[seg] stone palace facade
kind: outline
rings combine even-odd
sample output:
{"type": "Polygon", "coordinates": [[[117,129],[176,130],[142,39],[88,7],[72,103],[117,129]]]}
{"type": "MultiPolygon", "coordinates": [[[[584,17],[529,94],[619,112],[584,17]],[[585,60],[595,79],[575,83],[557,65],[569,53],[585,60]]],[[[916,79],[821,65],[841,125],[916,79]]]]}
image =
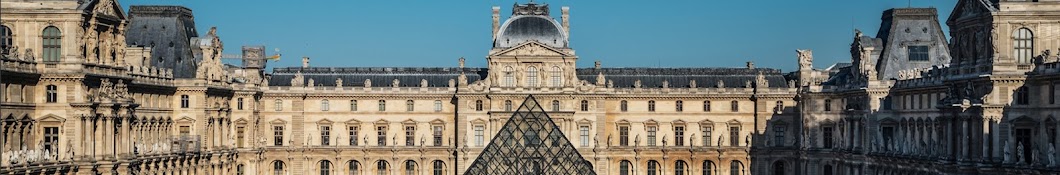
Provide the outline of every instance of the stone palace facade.
{"type": "Polygon", "coordinates": [[[0,95],[0,174],[85,174],[392,175],[491,174],[468,171],[472,168],[495,169],[479,156],[500,157],[526,151],[496,151],[497,145],[542,147],[556,152],[544,155],[576,155],[585,161],[559,164],[544,157],[517,161],[534,164],[523,173],[548,172],[548,167],[587,166],[596,174],[620,175],[693,174],[1054,174],[1059,173],[1056,98],[1053,81],[1060,81],[1060,60],[1048,49],[1060,46],[1060,2],[1001,2],[986,0],[961,0],[945,24],[951,28],[948,41],[934,8],[903,8],[884,11],[879,33],[874,38],[858,32],[851,45],[852,63],[836,64],[826,69],[813,69],[811,50],[798,50],[798,71],[785,73],[778,69],[754,67],[753,62],[742,68],[608,68],[597,61],[594,67],[576,68],[579,57],[570,46],[570,8],[561,6],[558,21],[547,4],[513,4],[509,18],[501,19],[501,7],[492,8],[492,48],[486,52],[486,68],[465,67],[463,57],[450,67],[316,67],[304,56],[301,67],[279,67],[267,72],[264,46],[243,46],[240,65],[222,64],[224,46],[217,28],[199,34],[191,9],[177,6],[131,6],[127,12],[114,0],[5,0],[0,1],[0,95]],[[539,116],[548,116],[549,135],[510,130],[509,123],[536,123],[539,116]],[[567,142],[544,147],[540,140],[567,142]],[[528,118],[526,109],[537,110],[528,118]]]}

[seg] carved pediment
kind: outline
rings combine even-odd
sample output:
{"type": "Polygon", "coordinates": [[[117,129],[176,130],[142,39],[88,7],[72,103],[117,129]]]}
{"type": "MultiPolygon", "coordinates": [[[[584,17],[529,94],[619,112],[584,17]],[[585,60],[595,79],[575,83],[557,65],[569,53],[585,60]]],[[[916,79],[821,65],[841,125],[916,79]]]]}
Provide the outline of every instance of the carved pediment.
{"type": "Polygon", "coordinates": [[[954,10],[949,17],[948,21],[953,21],[959,19],[968,17],[972,17],[980,15],[984,13],[990,13],[993,9],[993,4],[988,4],[980,0],[959,0],[958,4],[955,6],[954,10]]]}
{"type": "Polygon", "coordinates": [[[121,19],[125,19],[124,13],[117,1],[113,0],[98,0],[91,10],[94,13],[98,15],[112,16],[121,19]]]}
{"type": "Polygon", "coordinates": [[[529,42],[501,51],[494,55],[509,56],[571,56],[566,53],[562,51],[554,49],[539,43],[535,42],[529,42]]]}

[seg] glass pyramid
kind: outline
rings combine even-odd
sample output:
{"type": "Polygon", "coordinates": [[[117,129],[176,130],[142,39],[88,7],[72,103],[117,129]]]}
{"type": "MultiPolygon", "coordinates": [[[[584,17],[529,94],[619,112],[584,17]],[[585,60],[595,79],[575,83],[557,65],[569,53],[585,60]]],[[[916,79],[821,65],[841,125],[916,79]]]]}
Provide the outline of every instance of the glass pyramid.
{"type": "Polygon", "coordinates": [[[532,95],[527,97],[517,110],[500,130],[479,156],[471,165],[464,174],[469,175],[564,175],[570,174],[589,175],[595,175],[591,164],[583,158],[538,103],[532,95]]]}

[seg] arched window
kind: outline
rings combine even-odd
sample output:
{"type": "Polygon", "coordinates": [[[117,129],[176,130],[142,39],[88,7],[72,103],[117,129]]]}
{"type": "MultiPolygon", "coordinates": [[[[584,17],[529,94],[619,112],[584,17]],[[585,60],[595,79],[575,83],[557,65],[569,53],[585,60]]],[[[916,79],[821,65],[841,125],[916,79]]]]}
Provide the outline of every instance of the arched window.
{"type": "Polygon", "coordinates": [[[436,160],[432,162],[433,166],[433,175],[443,175],[444,171],[444,162],[440,161],[441,160],[436,160]]]}
{"type": "Polygon", "coordinates": [[[282,111],[283,107],[283,101],[280,99],[276,99],[274,102],[275,111],[282,111]]]}
{"type": "Polygon", "coordinates": [[[483,109],[483,101],[481,100],[476,100],[475,105],[475,110],[478,111],[482,111],[483,109]]]}
{"type": "Polygon", "coordinates": [[[705,175],[713,175],[716,168],[714,163],[713,162],[709,160],[705,160],[702,164],[703,164],[702,174],[705,175]]]}
{"type": "Polygon", "coordinates": [[[61,55],[61,33],[58,28],[53,26],[49,26],[44,29],[42,37],[43,43],[42,47],[43,49],[43,60],[46,62],[56,62],[60,61],[61,55]]]}
{"type": "Polygon", "coordinates": [[[350,100],[350,111],[357,111],[358,109],[358,101],[356,100],[350,100]]]}
{"type": "Polygon", "coordinates": [[[660,174],[659,171],[659,164],[657,161],[653,160],[649,160],[648,162],[647,169],[647,175],[655,175],[660,174]]]}
{"type": "Polygon", "coordinates": [[[651,100],[653,101],[648,101],[648,111],[653,112],[655,111],[655,101],[651,100]]]}
{"type": "Polygon", "coordinates": [[[437,112],[442,111],[443,104],[442,103],[440,100],[435,100],[434,103],[434,111],[437,112]]]}
{"type": "Polygon", "coordinates": [[[742,174],[743,170],[742,171],[743,166],[741,162],[736,160],[732,160],[730,164],[730,174],[735,175],[737,175],[742,174]]]}
{"type": "Polygon", "coordinates": [[[416,173],[416,162],[415,162],[411,160],[407,160],[405,163],[405,175],[415,175],[416,173]]]}
{"type": "Polygon", "coordinates": [[[379,100],[378,103],[378,111],[385,111],[386,109],[386,101],[384,100],[379,100]]]}
{"type": "Polygon", "coordinates": [[[527,71],[527,86],[530,87],[538,87],[538,69],[535,67],[529,67],[527,71]]]}
{"type": "Polygon", "coordinates": [[[739,102],[734,100],[735,101],[731,101],[731,111],[734,112],[739,112],[739,102]]]}
{"type": "Polygon", "coordinates": [[[274,175],[283,175],[285,174],[284,165],[285,167],[284,162],[277,160],[273,162],[273,169],[274,175]]]}
{"type": "Polygon", "coordinates": [[[561,87],[562,85],[561,72],[563,71],[557,66],[553,66],[551,69],[551,83],[553,87],[561,87]]]}
{"type": "Polygon", "coordinates": [[[13,44],[12,33],[10,29],[6,26],[0,25],[0,55],[8,55],[13,44]]]}
{"type": "Polygon", "coordinates": [[[683,110],[683,101],[679,101],[681,100],[677,101],[676,100],[675,106],[675,110],[678,112],[682,112],[683,110]]]}
{"type": "Polygon", "coordinates": [[[773,164],[773,175],[784,175],[785,173],[785,167],[784,162],[780,161],[778,161],[773,164]]]}
{"type": "Polygon", "coordinates": [[[414,111],[414,101],[412,100],[407,100],[406,103],[406,111],[414,111]]]}
{"type": "Polygon", "coordinates": [[[504,106],[505,111],[512,111],[512,102],[511,100],[507,100],[503,103],[505,103],[504,106]]]}
{"type": "Polygon", "coordinates": [[[583,111],[588,111],[589,105],[588,106],[588,101],[586,100],[582,100],[580,103],[580,110],[583,111]]]}
{"type": "Polygon", "coordinates": [[[331,171],[331,162],[327,160],[324,160],[320,162],[320,175],[329,175],[331,171]]]}
{"type": "Polygon", "coordinates": [[[551,104],[552,106],[552,111],[559,111],[560,109],[560,102],[557,100],[553,100],[551,104]]]}
{"type": "Polygon", "coordinates": [[[620,175],[628,175],[632,174],[631,171],[631,165],[630,161],[626,160],[622,160],[620,163],[620,175]]]}
{"type": "Polygon", "coordinates": [[[321,104],[320,109],[322,111],[329,111],[330,107],[329,106],[329,101],[327,99],[323,99],[325,100],[322,100],[320,106],[321,104]]]}
{"type": "Polygon", "coordinates": [[[348,160],[348,175],[359,175],[360,173],[360,165],[358,161],[354,160],[350,160],[349,162],[348,160]]]}
{"type": "Polygon", "coordinates": [[[515,86],[514,79],[514,70],[513,68],[509,66],[510,67],[506,67],[504,73],[504,85],[508,87],[513,87],[515,86]]]}
{"type": "Polygon", "coordinates": [[[674,169],[674,175],[685,175],[686,173],[686,164],[683,160],[680,160],[676,161],[674,169]]]}
{"type": "Polygon", "coordinates": [[[1033,34],[1031,30],[1027,28],[1019,28],[1014,34],[1014,56],[1019,64],[1020,63],[1027,64],[1031,63],[1031,60],[1034,55],[1033,50],[1034,43],[1033,42],[1034,38],[1033,34]]]}
{"type": "Polygon", "coordinates": [[[181,95],[181,108],[189,108],[190,106],[190,100],[188,95],[181,95]]]}
{"type": "Polygon", "coordinates": [[[831,165],[824,165],[822,169],[823,175],[833,175],[833,169],[831,165]]]}
{"type": "Polygon", "coordinates": [[[236,166],[236,175],[244,175],[245,173],[245,166],[242,164],[240,164],[236,166]]]}
{"type": "Polygon", "coordinates": [[[46,102],[51,103],[56,103],[58,98],[57,93],[57,86],[55,85],[47,85],[46,88],[46,102]]]}
{"type": "Polygon", "coordinates": [[[706,112],[710,112],[711,110],[711,101],[703,101],[703,111],[706,112]]]}
{"type": "Polygon", "coordinates": [[[623,113],[624,112],[628,111],[628,102],[626,100],[622,100],[620,103],[620,109],[623,113]]]}
{"type": "Polygon", "coordinates": [[[380,175],[387,175],[388,173],[388,165],[387,161],[383,160],[379,160],[378,162],[377,160],[377,174],[380,175]]]}

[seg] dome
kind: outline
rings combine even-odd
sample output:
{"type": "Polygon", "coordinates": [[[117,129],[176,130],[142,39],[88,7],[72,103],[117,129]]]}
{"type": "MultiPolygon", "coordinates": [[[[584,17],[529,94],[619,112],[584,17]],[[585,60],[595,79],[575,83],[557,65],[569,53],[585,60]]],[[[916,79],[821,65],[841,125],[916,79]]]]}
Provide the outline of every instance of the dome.
{"type": "Polygon", "coordinates": [[[512,47],[530,41],[535,41],[552,47],[561,48],[567,47],[567,37],[560,24],[546,16],[532,15],[517,15],[508,20],[502,25],[494,43],[494,47],[503,47],[501,48],[512,47]]]}

